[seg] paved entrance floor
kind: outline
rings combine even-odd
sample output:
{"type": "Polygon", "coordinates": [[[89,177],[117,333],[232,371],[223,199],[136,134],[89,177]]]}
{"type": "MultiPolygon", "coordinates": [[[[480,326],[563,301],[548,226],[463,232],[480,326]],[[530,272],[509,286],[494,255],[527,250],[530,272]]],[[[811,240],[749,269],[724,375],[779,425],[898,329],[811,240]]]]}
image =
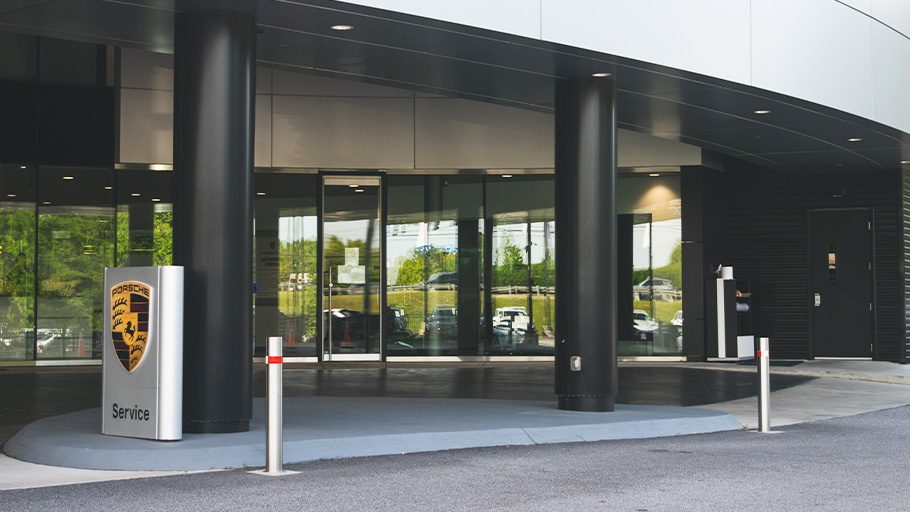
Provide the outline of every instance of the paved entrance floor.
{"type": "MultiPolygon", "coordinates": [[[[286,397],[325,396],[348,397],[445,398],[463,398],[547,401],[555,404],[552,362],[531,366],[497,366],[416,368],[412,367],[325,369],[287,365],[284,377],[284,393],[286,397]]],[[[4,442],[25,426],[39,419],[101,406],[101,367],[65,368],[0,368],[0,432],[0,443],[4,442]]],[[[618,403],[639,405],[694,406],[734,400],[755,395],[755,372],[731,371],[736,365],[693,367],[638,363],[633,365],[620,365],[618,403]]],[[[783,389],[811,380],[812,376],[787,376],[772,380],[773,389],[783,389]]],[[[260,365],[254,373],[254,397],[265,397],[265,374],[260,365]]]]}

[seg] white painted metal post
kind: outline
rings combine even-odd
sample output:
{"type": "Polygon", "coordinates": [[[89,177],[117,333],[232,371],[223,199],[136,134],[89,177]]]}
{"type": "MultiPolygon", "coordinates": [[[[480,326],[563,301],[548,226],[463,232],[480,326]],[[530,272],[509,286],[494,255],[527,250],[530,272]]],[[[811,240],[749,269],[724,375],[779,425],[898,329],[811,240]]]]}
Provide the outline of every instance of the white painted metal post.
{"type": "Polygon", "coordinates": [[[763,337],[759,339],[759,348],[757,354],[758,379],[759,383],[758,402],[758,411],[759,431],[765,433],[770,432],[769,408],[770,394],[769,369],[769,338],[763,337]]]}
{"type": "Polygon", "coordinates": [[[267,364],[267,438],[266,442],[267,458],[266,473],[283,473],[283,441],[282,424],[283,420],[282,407],[283,398],[282,377],[283,368],[282,337],[268,337],[267,364]]]}

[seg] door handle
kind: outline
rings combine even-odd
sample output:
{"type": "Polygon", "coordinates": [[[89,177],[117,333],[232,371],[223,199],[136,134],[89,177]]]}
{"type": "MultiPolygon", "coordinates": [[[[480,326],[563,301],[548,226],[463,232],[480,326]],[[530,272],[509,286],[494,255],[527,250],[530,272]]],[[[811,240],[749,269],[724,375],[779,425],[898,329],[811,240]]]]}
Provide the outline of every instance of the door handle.
{"type": "Polygon", "coordinates": [[[815,293],[814,296],[814,305],[815,307],[819,307],[821,304],[821,298],[820,293],[815,293]]]}

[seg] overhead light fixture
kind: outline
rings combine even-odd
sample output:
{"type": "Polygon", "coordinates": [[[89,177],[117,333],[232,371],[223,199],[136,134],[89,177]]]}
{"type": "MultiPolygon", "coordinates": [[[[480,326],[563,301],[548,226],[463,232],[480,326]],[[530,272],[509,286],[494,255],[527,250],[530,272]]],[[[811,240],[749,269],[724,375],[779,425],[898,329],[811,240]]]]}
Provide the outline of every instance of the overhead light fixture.
{"type": "Polygon", "coordinates": [[[112,190],[112,187],[110,186],[105,186],[104,189],[107,190],[112,190]]]}
{"type": "Polygon", "coordinates": [[[864,140],[861,138],[851,138],[847,140],[850,142],[858,142],[864,140]]]}
{"type": "Polygon", "coordinates": [[[256,195],[259,196],[264,196],[267,194],[264,192],[257,192],[256,195]]]}
{"type": "Polygon", "coordinates": [[[13,198],[16,197],[16,194],[7,194],[7,197],[13,198]]]}
{"type": "Polygon", "coordinates": [[[279,47],[283,48],[288,46],[288,44],[286,43],[277,43],[276,46],[279,47]]]}
{"type": "Polygon", "coordinates": [[[600,72],[596,73],[593,73],[592,76],[601,78],[604,77],[610,77],[612,74],[608,72],[600,72]]]}
{"type": "Polygon", "coordinates": [[[20,169],[25,169],[28,167],[24,165],[22,165],[21,164],[20,169]]]}
{"type": "Polygon", "coordinates": [[[48,205],[52,204],[51,203],[50,201],[45,201],[41,204],[48,205]]]}
{"type": "Polygon", "coordinates": [[[338,24],[340,25],[334,25],[330,28],[337,31],[345,31],[352,30],[354,27],[350,25],[338,24]]]}
{"type": "Polygon", "coordinates": [[[658,177],[661,175],[658,173],[650,173],[649,176],[652,177],[658,177]]]}
{"type": "Polygon", "coordinates": [[[910,164],[910,160],[903,160],[899,163],[904,164],[910,164]]]}
{"type": "Polygon", "coordinates": [[[72,176],[64,176],[63,179],[66,180],[72,180],[75,178],[72,176]]]}
{"type": "Polygon", "coordinates": [[[755,110],[754,113],[760,115],[768,114],[772,112],[769,110],[755,110]]]}
{"type": "Polygon", "coordinates": [[[502,177],[505,178],[512,178],[512,175],[510,174],[503,174],[502,177]]]}
{"type": "Polygon", "coordinates": [[[359,186],[360,185],[354,184],[348,184],[349,188],[358,188],[359,186]]]}
{"type": "Polygon", "coordinates": [[[162,200],[159,198],[152,198],[151,201],[154,202],[159,202],[162,200]]]}
{"type": "Polygon", "coordinates": [[[140,193],[132,193],[131,196],[134,197],[139,197],[140,195],[140,193]]]}
{"type": "Polygon", "coordinates": [[[365,191],[362,189],[356,189],[355,192],[358,193],[362,193],[365,191]]]}

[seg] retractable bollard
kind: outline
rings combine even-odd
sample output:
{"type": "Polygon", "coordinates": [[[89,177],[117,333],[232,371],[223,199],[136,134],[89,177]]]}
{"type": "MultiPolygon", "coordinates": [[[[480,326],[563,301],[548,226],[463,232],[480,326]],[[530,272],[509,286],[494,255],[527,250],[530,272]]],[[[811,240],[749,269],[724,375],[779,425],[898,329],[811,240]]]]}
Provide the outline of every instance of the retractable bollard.
{"type": "Polygon", "coordinates": [[[757,361],[759,389],[758,396],[758,411],[759,431],[765,433],[770,432],[769,408],[770,394],[769,369],[769,338],[763,337],[759,339],[759,348],[756,355],[757,361]]]}
{"type": "Polygon", "coordinates": [[[282,412],[283,392],[282,374],[283,370],[282,337],[268,337],[267,366],[267,435],[266,446],[267,456],[266,473],[274,474],[283,472],[283,416],[282,412]]]}

